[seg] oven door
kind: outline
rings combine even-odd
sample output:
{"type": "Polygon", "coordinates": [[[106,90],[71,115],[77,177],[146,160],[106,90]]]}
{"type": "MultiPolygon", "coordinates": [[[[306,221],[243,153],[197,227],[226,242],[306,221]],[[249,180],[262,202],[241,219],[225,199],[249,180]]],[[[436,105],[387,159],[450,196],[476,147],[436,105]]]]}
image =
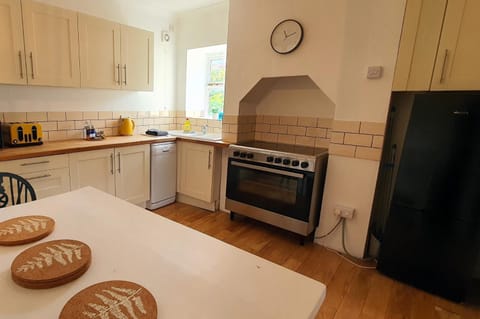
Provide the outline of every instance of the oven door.
{"type": "Polygon", "coordinates": [[[234,159],[229,159],[228,168],[226,197],[232,200],[257,207],[296,219],[308,222],[312,195],[314,173],[286,168],[277,167],[266,164],[234,159]]]}

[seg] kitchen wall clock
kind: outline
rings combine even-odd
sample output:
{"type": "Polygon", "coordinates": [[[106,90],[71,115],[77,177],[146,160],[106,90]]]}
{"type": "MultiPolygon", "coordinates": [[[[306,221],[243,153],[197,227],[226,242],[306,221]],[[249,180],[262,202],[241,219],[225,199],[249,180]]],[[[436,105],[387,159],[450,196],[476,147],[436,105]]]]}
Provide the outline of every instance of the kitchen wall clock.
{"type": "Polygon", "coordinates": [[[303,28],[301,24],[297,21],[292,19],[286,19],[277,24],[273,30],[271,34],[270,41],[271,46],[274,51],[280,54],[287,54],[293,52],[301,43],[303,39],[303,28]]]}

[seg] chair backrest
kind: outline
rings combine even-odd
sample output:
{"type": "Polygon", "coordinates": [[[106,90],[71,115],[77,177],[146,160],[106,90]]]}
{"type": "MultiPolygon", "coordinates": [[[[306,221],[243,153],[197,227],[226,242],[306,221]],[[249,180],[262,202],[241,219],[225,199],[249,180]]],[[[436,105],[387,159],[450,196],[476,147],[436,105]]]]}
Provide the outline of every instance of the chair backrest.
{"type": "Polygon", "coordinates": [[[22,177],[15,174],[4,172],[0,172],[0,209],[9,205],[16,205],[30,201],[36,200],[36,195],[34,190],[31,184],[27,180],[22,177]]]}

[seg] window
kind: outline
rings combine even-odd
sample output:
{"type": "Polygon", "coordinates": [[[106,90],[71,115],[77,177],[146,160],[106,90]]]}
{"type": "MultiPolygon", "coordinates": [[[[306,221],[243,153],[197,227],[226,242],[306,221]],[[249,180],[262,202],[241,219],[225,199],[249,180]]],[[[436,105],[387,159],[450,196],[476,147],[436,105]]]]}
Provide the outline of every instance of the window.
{"type": "Polygon", "coordinates": [[[226,63],[226,45],[219,45],[207,47],[187,50],[187,69],[186,92],[186,117],[198,117],[215,119],[219,119],[223,113],[226,63]]]}

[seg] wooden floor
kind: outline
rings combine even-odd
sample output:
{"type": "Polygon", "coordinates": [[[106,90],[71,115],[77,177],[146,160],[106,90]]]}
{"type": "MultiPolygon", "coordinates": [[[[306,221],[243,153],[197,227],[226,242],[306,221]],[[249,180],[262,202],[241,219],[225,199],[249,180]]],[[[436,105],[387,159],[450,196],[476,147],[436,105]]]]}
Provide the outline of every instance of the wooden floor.
{"type": "Polygon", "coordinates": [[[380,274],[375,270],[361,269],[353,265],[336,254],[318,245],[309,243],[304,246],[298,245],[298,238],[294,235],[270,226],[245,218],[239,218],[232,222],[227,213],[220,212],[214,213],[180,203],[176,203],[154,211],[158,214],[209,235],[237,247],[319,281],[327,285],[327,294],[326,299],[316,318],[329,319],[381,319],[385,318],[392,319],[431,319],[480,319],[480,310],[450,302],[395,281],[380,274]]]}

